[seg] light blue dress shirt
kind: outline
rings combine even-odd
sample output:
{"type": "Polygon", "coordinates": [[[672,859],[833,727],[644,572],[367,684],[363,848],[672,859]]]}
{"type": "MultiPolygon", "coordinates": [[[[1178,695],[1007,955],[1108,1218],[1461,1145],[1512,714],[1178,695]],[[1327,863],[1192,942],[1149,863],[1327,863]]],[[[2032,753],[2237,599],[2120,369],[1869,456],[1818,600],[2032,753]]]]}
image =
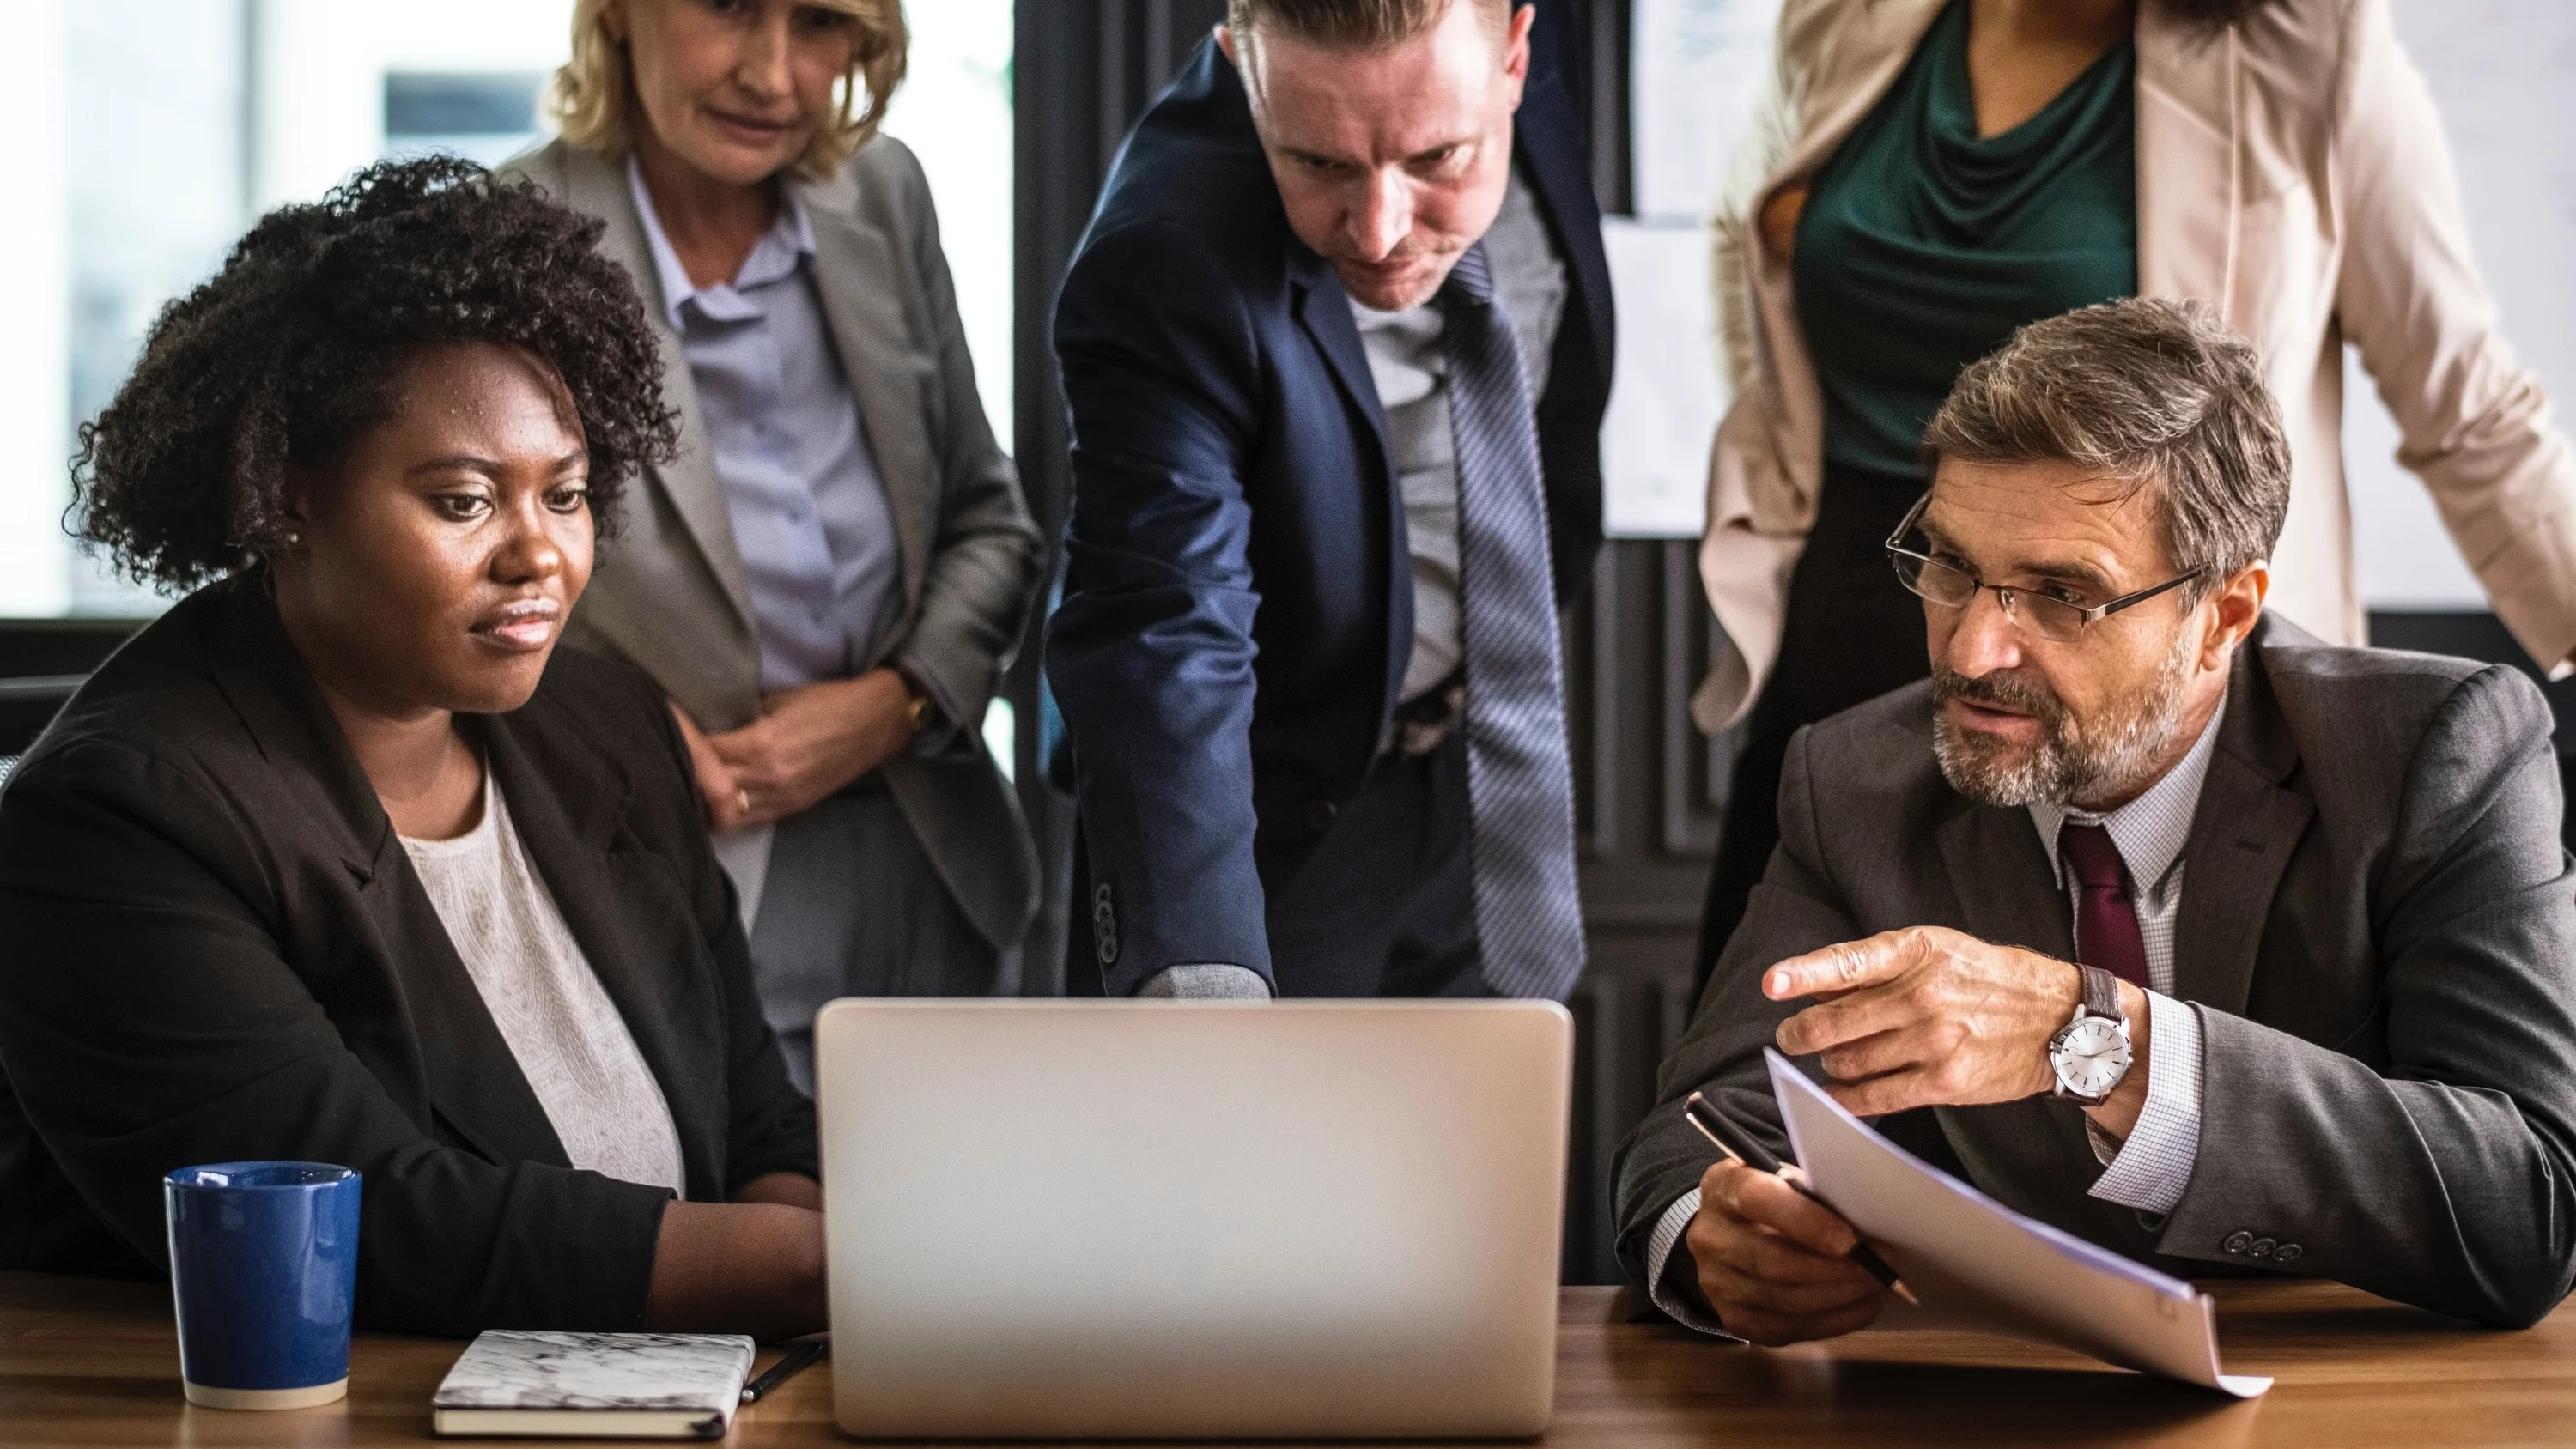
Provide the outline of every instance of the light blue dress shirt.
{"type": "Polygon", "coordinates": [[[814,232],[796,188],[781,185],[778,216],[729,283],[694,287],[661,227],[639,169],[629,158],[628,179],[651,249],[670,323],[682,339],[744,571],[761,656],[764,691],[854,677],[868,667],[904,609],[900,564],[887,494],[813,280],[814,232]]]}

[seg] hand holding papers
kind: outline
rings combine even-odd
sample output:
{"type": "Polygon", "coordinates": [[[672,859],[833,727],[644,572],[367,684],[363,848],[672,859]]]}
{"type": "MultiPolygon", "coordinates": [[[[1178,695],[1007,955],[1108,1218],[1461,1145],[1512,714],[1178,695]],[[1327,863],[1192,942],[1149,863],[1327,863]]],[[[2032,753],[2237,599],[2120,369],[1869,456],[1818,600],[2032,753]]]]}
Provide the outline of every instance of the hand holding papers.
{"type": "Polygon", "coordinates": [[[2072,1349],[2123,1366],[2250,1397],[2268,1390],[2271,1379],[2221,1373],[2211,1300],[2186,1283],[2018,1214],[1894,1146],[1832,1100],[1777,1052],[1766,1052],[1775,1097],[1810,1190],[1885,1254],[1929,1310],[1964,1328],[2072,1349]]]}
{"type": "MultiPolygon", "coordinates": [[[[1701,1093],[1693,1092],[1684,1105],[1688,1120],[1730,1159],[1757,1172],[1779,1175],[1804,1193],[1806,1189],[1803,1176],[1789,1172],[1758,1140],[1727,1120],[1701,1093]]],[[[1871,1276],[1910,1305],[1920,1303],[1895,1272],[1865,1241],[1855,1241],[1846,1256],[1866,1270],[1871,1276]]]]}

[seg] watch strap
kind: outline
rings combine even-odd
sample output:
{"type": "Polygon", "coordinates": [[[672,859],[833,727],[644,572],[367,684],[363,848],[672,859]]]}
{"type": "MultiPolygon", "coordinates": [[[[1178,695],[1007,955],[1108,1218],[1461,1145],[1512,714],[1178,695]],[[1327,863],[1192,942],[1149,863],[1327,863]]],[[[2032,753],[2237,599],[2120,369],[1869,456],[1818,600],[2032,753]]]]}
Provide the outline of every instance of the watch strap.
{"type": "Polygon", "coordinates": [[[2110,972],[2097,966],[2078,964],[2080,999],[2083,1010],[2088,1014],[2116,1021],[2123,1020],[2119,988],[2119,979],[2110,972]]]}

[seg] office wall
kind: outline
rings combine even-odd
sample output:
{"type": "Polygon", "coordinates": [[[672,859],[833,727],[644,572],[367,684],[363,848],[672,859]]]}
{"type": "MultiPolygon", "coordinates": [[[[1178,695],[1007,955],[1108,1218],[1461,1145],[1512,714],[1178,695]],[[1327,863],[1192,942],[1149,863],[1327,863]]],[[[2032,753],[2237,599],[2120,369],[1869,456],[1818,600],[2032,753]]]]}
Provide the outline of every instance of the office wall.
{"type": "MultiPolygon", "coordinates": [[[[2388,0],[2399,37],[2425,76],[2443,116],[2475,252],[2495,298],[2506,335],[2560,405],[2561,426],[2568,424],[2567,400],[2576,396],[2576,83],[2576,7],[2563,0],[2388,0]]],[[[2374,609],[2483,611],[2483,595],[2417,481],[2394,462],[2398,435],[2355,356],[2348,351],[2346,450],[2361,590],[2374,609]]]]}
{"type": "Polygon", "coordinates": [[[65,67],[70,0],[17,0],[10,36],[18,72],[0,91],[0,135],[10,139],[14,190],[11,225],[0,231],[0,274],[10,277],[14,294],[8,347],[0,348],[0,615],[60,613],[68,602],[68,553],[58,530],[62,496],[37,481],[59,474],[67,447],[68,235],[65,141],[68,127],[65,67]]]}
{"type": "MultiPolygon", "coordinates": [[[[0,353],[0,617],[152,613],[166,602],[77,555],[61,530],[77,426],[113,397],[153,316],[214,269],[249,221],[273,205],[314,198],[378,156],[437,148],[494,163],[538,138],[537,92],[566,53],[572,0],[20,0],[11,8],[13,81],[0,95],[0,131],[12,144],[12,226],[0,232],[0,272],[13,282],[10,345],[0,353]]],[[[921,152],[942,210],[960,306],[999,430],[1011,416],[1010,159],[1009,102],[1012,0],[915,0],[912,72],[887,125],[921,152]]]]}

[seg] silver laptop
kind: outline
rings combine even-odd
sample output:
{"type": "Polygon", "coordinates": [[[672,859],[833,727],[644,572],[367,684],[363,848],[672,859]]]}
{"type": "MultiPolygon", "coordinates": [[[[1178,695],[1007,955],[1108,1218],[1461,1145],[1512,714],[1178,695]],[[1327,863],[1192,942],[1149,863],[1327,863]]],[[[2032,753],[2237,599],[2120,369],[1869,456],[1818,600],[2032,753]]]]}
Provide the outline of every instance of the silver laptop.
{"type": "Polygon", "coordinates": [[[815,1024],[837,1421],[850,1434],[875,1437],[1503,1437],[1540,1433],[1550,1416],[1572,1022],[1554,1003],[1333,1002],[1252,1004],[1068,1001],[841,1000],[824,1007],[815,1024]]]}

